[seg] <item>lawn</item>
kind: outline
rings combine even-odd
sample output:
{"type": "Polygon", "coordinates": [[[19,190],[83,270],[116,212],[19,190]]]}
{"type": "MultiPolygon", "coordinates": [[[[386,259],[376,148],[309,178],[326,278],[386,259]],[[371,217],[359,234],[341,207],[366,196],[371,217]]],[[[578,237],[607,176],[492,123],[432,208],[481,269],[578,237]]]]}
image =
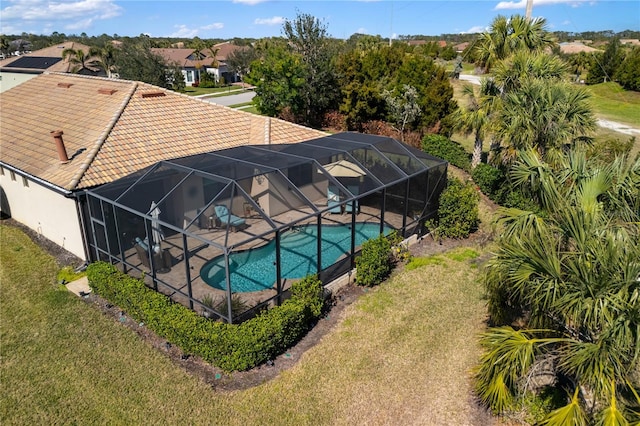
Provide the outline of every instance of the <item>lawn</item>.
{"type": "Polygon", "coordinates": [[[626,91],[617,83],[609,82],[585,87],[593,94],[592,101],[595,112],[598,117],[630,125],[639,128],[640,126],[640,92],[626,91]]]}
{"type": "Polygon", "coordinates": [[[5,424],[296,424],[486,424],[487,418],[476,410],[471,401],[469,373],[478,356],[477,333],[483,329],[486,312],[478,277],[478,269],[472,251],[466,250],[419,262],[425,266],[399,273],[380,287],[370,291],[343,311],[341,320],[317,345],[305,353],[297,364],[273,380],[251,389],[227,393],[215,390],[172,363],[168,358],[141,340],[134,332],[108,317],[55,283],[55,261],[16,228],[0,224],[0,278],[4,295],[0,308],[1,372],[3,392],[0,401],[0,423],[5,424]]]}
{"type": "Polygon", "coordinates": [[[219,94],[226,95],[228,92],[233,91],[241,90],[242,88],[240,86],[230,85],[229,86],[212,88],[207,88],[187,86],[183,92],[185,94],[191,96],[206,95],[210,94],[213,95],[219,94]]]}

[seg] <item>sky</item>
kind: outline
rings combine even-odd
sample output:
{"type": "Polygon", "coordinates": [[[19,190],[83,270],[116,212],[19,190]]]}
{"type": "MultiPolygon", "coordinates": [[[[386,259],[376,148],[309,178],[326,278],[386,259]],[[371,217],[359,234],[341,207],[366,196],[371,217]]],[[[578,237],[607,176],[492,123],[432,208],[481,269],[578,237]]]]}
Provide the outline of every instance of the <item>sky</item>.
{"type": "MultiPolygon", "coordinates": [[[[370,0],[348,1],[342,0],[302,1],[254,0],[201,0],[197,1],[141,0],[1,0],[0,5],[0,34],[50,34],[54,32],[70,34],[137,36],[144,33],[152,37],[216,38],[229,39],[234,37],[258,38],[282,35],[283,21],[295,19],[297,13],[311,14],[323,22],[331,36],[345,39],[356,33],[396,37],[403,35],[433,35],[481,32],[488,27],[496,16],[524,15],[526,0],[502,0],[450,1],[434,0],[410,1],[370,0]]],[[[575,32],[611,30],[617,32],[628,29],[640,32],[640,0],[533,0],[533,17],[546,17],[548,30],[575,32]]]]}

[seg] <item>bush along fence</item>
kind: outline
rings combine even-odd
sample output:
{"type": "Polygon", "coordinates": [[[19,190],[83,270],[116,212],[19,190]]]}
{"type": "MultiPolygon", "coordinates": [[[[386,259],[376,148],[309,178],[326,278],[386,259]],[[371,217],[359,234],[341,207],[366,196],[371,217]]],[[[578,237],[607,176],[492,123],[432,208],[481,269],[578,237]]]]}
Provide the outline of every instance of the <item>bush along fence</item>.
{"type": "Polygon", "coordinates": [[[115,266],[104,262],[97,262],[90,265],[87,269],[89,284],[96,293],[119,307],[135,320],[143,323],[158,335],[179,347],[186,353],[200,356],[206,361],[227,372],[247,370],[274,358],[302,338],[321,314],[324,301],[322,284],[317,278],[310,276],[292,284],[291,297],[281,305],[263,312],[257,316],[238,325],[209,320],[182,305],[172,301],[166,296],[147,287],[142,280],[131,277],[117,270],[115,266]]]}
{"type": "Polygon", "coordinates": [[[361,255],[355,259],[357,268],[356,277],[356,284],[363,286],[372,287],[377,285],[384,281],[391,273],[397,262],[410,260],[410,256],[407,245],[401,243],[402,239],[396,231],[392,231],[388,236],[381,235],[374,239],[369,240],[363,243],[362,248],[361,255]]]}

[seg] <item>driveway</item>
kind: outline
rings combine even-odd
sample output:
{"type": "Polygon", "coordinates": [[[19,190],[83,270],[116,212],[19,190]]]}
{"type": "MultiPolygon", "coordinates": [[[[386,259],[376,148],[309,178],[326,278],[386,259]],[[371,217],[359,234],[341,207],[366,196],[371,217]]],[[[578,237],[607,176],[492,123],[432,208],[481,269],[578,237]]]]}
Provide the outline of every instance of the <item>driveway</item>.
{"type": "Polygon", "coordinates": [[[255,96],[255,92],[251,90],[246,91],[226,96],[204,98],[200,98],[203,100],[220,105],[227,106],[250,102],[253,98],[255,96]]]}
{"type": "MultiPolygon", "coordinates": [[[[608,120],[597,119],[597,124],[601,127],[613,130],[620,133],[633,136],[640,136],[640,129],[624,124],[608,120]]],[[[479,85],[481,81],[481,77],[476,75],[460,74],[459,79],[470,82],[473,84],[479,85]]]]}

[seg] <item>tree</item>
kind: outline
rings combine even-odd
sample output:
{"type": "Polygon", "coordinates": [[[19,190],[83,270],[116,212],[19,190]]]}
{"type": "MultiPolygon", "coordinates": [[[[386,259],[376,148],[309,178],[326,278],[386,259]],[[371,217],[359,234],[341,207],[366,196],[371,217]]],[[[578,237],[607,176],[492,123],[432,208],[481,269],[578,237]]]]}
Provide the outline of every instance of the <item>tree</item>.
{"type": "Polygon", "coordinates": [[[533,390],[542,371],[554,378],[546,384],[566,391],[568,404],[549,413],[543,424],[592,424],[597,420],[603,424],[636,424],[640,419],[640,402],[638,376],[640,357],[640,224],[640,158],[632,162],[624,156],[607,165],[589,160],[581,149],[565,154],[555,167],[543,161],[535,151],[522,152],[510,175],[515,184],[526,187],[542,208],[541,214],[513,209],[501,209],[501,233],[497,240],[497,250],[489,262],[485,281],[492,323],[501,327],[489,329],[480,340],[484,350],[476,375],[476,389],[482,401],[498,412],[508,409],[513,399],[533,390]],[[519,323],[518,330],[511,327],[511,323],[519,323]]]}
{"type": "Polygon", "coordinates": [[[530,78],[522,80],[517,90],[505,94],[501,99],[501,107],[495,117],[493,130],[500,143],[499,159],[504,163],[511,164],[517,155],[517,151],[530,148],[536,149],[546,161],[553,162],[559,155],[579,142],[586,140],[596,129],[596,122],[591,108],[589,92],[584,88],[561,81],[530,78]]]}
{"type": "Polygon", "coordinates": [[[500,90],[493,79],[482,79],[479,92],[477,96],[472,85],[465,85],[463,91],[469,101],[468,105],[463,109],[457,109],[452,118],[454,125],[454,129],[462,131],[466,135],[474,133],[474,146],[471,167],[474,168],[481,163],[484,140],[489,129],[499,101],[500,90]]]}
{"type": "Polygon", "coordinates": [[[183,92],[186,88],[186,84],[185,79],[180,66],[178,63],[173,63],[170,67],[168,73],[168,79],[170,82],[172,90],[179,92],[183,92]]]}
{"type": "Polygon", "coordinates": [[[474,48],[478,63],[487,72],[499,61],[506,59],[512,54],[520,50],[535,51],[541,51],[556,44],[554,40],[546,29],[546,20],[542,18],[529,19],[520,15],[515,15],[508,18],[499,14],[494,20],[489,29],[481,34],[474,48]]]}
{"type": "Polygon", "coordinates": [[[9,54],[9,50],[10,46],[9,39],[4,35],[0,35],[0,53],[2,53],[6,58],[9,54]]]}
{"type": "Polygon", "coordinates": [[[230,71],[238,75],[244,88],[244,78],[250,71],[252,62],[258,59],[257,53],[253,47],[244,47],[232,51],[228,56],[226,60],[227,65],[230,71]]]}
{"type": "Polygon", "coordinates": [[[401,93],[396,96],[387,90],[383,94],[388,107],[390,117],[396,125],[401,134],[401,139],[404,143],[404,133],[406,125],[416,120],[421,113],[421,109],[417,102],[417,93],[414,87],[405,84],[401,93]]]}
{"type": "Polygon", "coordinates": [[[606,49],[602,54],[596,55],[593,63],[590,68],[586,78],[586,84],[597,84],[609,81],[613,81],[617,70],[624,58],[624,53],[619,38],[615,37],[607,45],[606,49]]]}
{"type": "Polygon", "coordinates": [[[81,49],[67,48],[63,50],[62,55],[63,60],[68,60],[69,63],[72,64],[70,71],[73,73],[77,73],[82,71],[93,65],[95,60],[90,53],[85,53],[85,51],[81,49]]]}
{"type": "Polygon", "coordinates": [[[300,89],[299,94],[303,108],[300,112],[300,122],[311,125],[319,125],[326,111],[336,106],[338,98],[337,80],[326,26],[316,18],[308,14],[297,14],[294,21],[288,20],[283,24],[283,31],[293,52],[301,57],[307,76],[306,81],[300,89]]]}
{"type": "Polygon", "coordinates": [[[307,79],[307,69],[302,62],[301,57],[290,52],[284,43],[272,43],[265,47],[264,58],[253,63],[250,72],[246,77],[247,82],[255,86],[256,95],[253,100],[259,113],[271,116],[280,116],[286,109],[296,116],[301,116],[304,108],[303,99],[300,93],[305,87],[307,79]]]}
{"type": "Polygon", "coordinates": [[[169,80],[166,74],[167,68],[164,59],[160,56],[153,53],[150,49],[150,39],[143,35],[133,39],[128,39],[124,41],[120,49],[120,54],[116,55],[115,68],[121,78],[125,79],[141,81],[161,87],[169,87],[169,80]]]}
{"type": "Polygon", "coordinates": [[[632,51],[628,53],[620,66],[617,70],[616,77],[619,83],[627,90],[631,90],[640,92],[640,47],[635,47],[632,51]]]}
{"type": "Polygon", "coordinates": [[[115,48],[110,43],[101,48],[94,47],[90,48],[89,52],[89,56],[94,58],[91,64],[103,70],[106,74],[108,78],[112,78],[113,70],[115,66],[116,62],[116,53],[115,48]]]}

